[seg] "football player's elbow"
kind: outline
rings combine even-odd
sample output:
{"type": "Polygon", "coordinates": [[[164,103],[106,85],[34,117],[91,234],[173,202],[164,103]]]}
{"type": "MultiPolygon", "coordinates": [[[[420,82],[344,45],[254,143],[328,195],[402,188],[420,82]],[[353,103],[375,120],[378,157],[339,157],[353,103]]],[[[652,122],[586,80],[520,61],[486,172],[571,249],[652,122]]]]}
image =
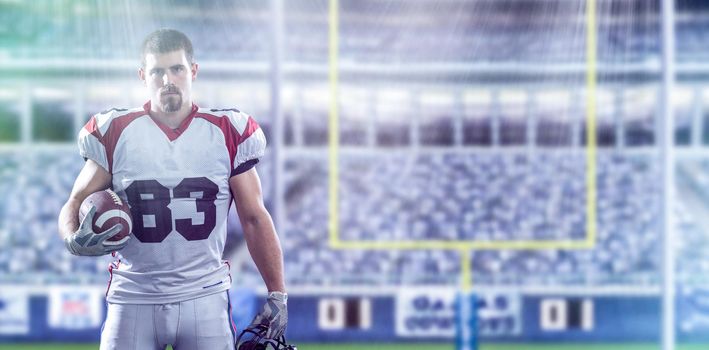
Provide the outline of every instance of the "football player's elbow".
{"type": "Polygon", "coordinates": [[[255,212],[257,213],[251,213],[245,214],[241,216],[241,222],[244,232],[248,232],[259,231],[263,226],[268,224],[269,220],[268,216],[261,213],[255,212]]]}

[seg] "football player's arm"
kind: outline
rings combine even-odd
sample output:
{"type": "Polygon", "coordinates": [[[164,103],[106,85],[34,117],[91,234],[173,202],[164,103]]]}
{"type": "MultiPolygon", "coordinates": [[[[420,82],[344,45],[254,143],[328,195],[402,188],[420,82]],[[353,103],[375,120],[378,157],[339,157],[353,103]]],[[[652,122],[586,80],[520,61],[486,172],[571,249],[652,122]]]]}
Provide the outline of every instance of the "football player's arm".
{"type": "Polygon", "coordinates": [[[276,339],[284,334],[288,321],[287,302],[283,272],[283,256],[279,240],[276,233],[272,219],[264,206],[260,182],[256,169],[252,168],[230,178],[230,187],[235,200],[237,211],[243,230],[248,249],[269,291],[267,299],[261,310],[254,318],[249,327],[267,326],[266,337],[270,339],[276,339]]]}
{"type": "Polygon", "coordinates": [[[229,181],[231,191],[235,201],[237,211],[243,230],[246,243],[251,256],[264,281],[269,292],[280,292],[285,293],[285,286],[283,272],[283,256],[279,240],[271,217],[264,205],[263,200],[260,180],[255,168],[251,168],[247,171],[231,177],[229,181]]]}
{"type": "Polygon", "coordinates": [[[85,164],[76,180],[68,200],[62,208],[59,215],[58,222],[59,233],[69,251],[74,255],[91,256],[97,256],[104,255],[123,248],[128,242],[127,240],[121,244],[105,245],[105,241],[119,233],[122,228],[120,223],[102,232],[93,232],[93,216],[96,210],[95,206],[90,208],[85,217],[83,222],[79,222],[78,214],[83,200],[91,194],[109,187],[111,183],[111,175],[97,163],[89,159],[85,164]]]}
{"type": "Polygon", "coordinates": [[[62,239],[76,232],[79,227],[79,219],[78,217],[80,206],[84,199],[93,193],[107,188],[110,186],[112,178],[110,173],[93,160],[88,159],[85,163],[80,173],[76,179],[68,200],[61,209],[58,220],[59,232],[62,239]]]}

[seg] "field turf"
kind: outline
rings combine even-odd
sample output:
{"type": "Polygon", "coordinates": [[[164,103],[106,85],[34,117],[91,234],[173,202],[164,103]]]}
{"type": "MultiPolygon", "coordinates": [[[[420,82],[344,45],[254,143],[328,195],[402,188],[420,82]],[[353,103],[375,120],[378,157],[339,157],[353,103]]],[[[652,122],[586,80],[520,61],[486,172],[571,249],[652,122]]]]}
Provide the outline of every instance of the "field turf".
{"type": "MultiPolygon", "coordinates": [[[[573,343],[565,344],[484,344],[480,346],[479,350],[660,350],[659,344],[603,344],[585,345],[573,343]]],[[[299,350],[453,350],[453,347],[449,344],[297,344],[299,350]]],[[[45,344],[19,343],[17,344],[0,344],[0,350],[94,350],[98,349],[98,344],[45,344]]],[[[676,347],[677,350],[704,350],[709,349],[709,344],[681,344],[676,347]]]]}

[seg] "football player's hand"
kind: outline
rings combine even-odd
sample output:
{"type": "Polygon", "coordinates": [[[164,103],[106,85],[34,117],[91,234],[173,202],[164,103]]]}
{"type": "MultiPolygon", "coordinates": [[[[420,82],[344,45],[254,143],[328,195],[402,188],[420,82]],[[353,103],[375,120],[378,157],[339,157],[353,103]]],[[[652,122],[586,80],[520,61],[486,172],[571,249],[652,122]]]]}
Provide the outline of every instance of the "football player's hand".
{"type": "Polygon", "coordinates": [[[79,226],[78,230],[64,239],[65,245],[70,252],[74,255],[85,256],[99,256],[108,254],[112,252],[123,248],[128,242],[128,240],[120,244],[108,245],[104,245],[105,241],[119,233],[122,228],[122,224],[117,224],[109,229],[99,233],[94,232],[92,226],[93,218],[96,211],[96,207],[92,206],[79,226]]]}
{"type": "Polygon", "coordinates": [[[266,338],[271,339],[276,339],[284,334],[288,322],[287,303],[287,294],[280,292],[270,292],[268,296],[267,300],[262,309],[256,316],[250,326],[260,325],[258,324],[268,327],[266,338]]]}

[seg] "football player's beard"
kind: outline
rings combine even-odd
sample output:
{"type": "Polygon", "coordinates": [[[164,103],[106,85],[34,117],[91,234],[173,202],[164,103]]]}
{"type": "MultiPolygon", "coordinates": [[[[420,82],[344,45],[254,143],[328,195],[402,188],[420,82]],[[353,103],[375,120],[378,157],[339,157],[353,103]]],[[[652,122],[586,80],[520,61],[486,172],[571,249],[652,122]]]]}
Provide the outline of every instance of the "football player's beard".
{"type": "Polygon", "coordinates": [[[181,108],[182,102],[182,98],[180,94],[171,94],[162,96],[161,100],[163,107],[163,111],[168,113],[177,112],[181,108]]]}

